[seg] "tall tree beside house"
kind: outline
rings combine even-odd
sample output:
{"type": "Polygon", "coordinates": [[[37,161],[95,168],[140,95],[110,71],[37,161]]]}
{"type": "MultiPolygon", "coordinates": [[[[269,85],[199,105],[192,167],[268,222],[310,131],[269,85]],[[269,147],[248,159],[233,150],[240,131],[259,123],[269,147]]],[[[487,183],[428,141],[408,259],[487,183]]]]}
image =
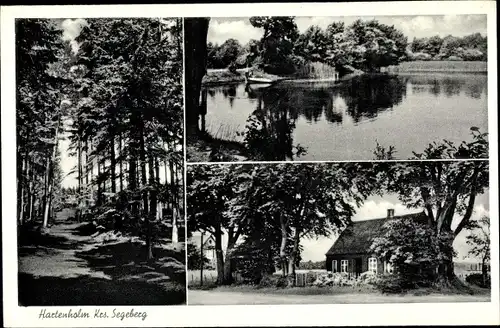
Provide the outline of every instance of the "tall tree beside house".
{"type": "MultiPolygon", "coordinates": [[[[393,165],[380,164],[380,169],[386,174],[387,190],[398,194],[400,201],[409,208],[424,209],[428,218],[428,225],[435,236],[439,240],[446,240],[447,246],[442,248],[439,255],[438,276],[439,282],[446,285],[455,278],[452,259],[453,241],[463,230],[469,226],[474,209],[476,197],[484,192],[489,186],[489,161],[431,161],[399,163],[393,165]]],[[[472,130],[473,140],[469,142],[463,142],[458,146],[448,141],[430,144],[423,153],[415,154],[414,159],[420,160],[433,159],[486,158],[488,153],[487,135],[474,128],[472,130]]]]}
{"type": "Polygon", "coordinates": [[[489,216],[484,215],[479,220],[470,221],[468,228],[472,230],[470,234],[466,237],[467,239],[467,244],[471,246],[469,253],[471,255],[477,257],[481,259],[482,276],[483,282],[483,286],[487,286],[488,276],[488,270],[487,268],[490,261],[490,255],[491,257],[490,249],[491,245],[490,234],[490,220],[489,216]]]}
{"type": "Polygon", "coordinates": [[[247,168],[243,166],[189,166],[187,173],[187,208],[189,227],[191,231],[202,231],[211,234],[215,240],[215,245],[217,273],[217,284],[229,284],[232,280],[231,253],[242,233],[244,222],[229,212],[229,201],[233,197],[242,176],[246,175],[247,168]],[[227,245],[225,245],[226,254],[223,253],[223,235],[227,235],[227,245]]]}

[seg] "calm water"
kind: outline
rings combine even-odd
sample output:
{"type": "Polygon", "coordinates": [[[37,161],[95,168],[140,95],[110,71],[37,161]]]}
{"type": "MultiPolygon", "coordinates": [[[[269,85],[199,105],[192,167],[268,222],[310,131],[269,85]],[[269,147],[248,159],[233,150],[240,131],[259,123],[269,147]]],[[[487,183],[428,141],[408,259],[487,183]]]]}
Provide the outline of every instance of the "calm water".
{"type": "Polygon", "coordinates": [[[475,126],[487,133],[487,76],[476,74],[414,74],[410,75],[390,75],[363,76],[338,84],[279,84],[273,87],[257,89],[246,88],[244,84],[205,88],[202,93],[202,106],[206,106],[203,128],[213,136],[223,139],[244,142],[256,160],[369,160],[374,158],[373,152],[377,142],[386,147],[394,145],[397,151],[396,157],[402,159],[412,157],[412,151],[420,152],[431,142],[445,139],[456,142],[470,139],[470,127],[475,126]]]}

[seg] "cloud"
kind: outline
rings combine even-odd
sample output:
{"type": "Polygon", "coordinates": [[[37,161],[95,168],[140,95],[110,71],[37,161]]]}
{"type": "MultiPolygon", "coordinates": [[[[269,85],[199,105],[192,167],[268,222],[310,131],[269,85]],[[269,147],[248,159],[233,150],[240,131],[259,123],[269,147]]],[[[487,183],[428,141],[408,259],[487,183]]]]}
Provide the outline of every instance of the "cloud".
{"type": "MultiPolygon", "coordinates": [[[[410,42],[415,37],[419,38],[437,35],[443,37],[450,34],[456,36],[462,36],[478,32],[486,35],[487,30],[486,15],[427,15],[425,16],[335,16],[313,17],[296,17],[295,21],[300,32],[304,32],[309,26],[316,25],[324,29],[331,23],[340,21],[348,25],[358,19],[366,21],[375,19],[384,24],[393,25],[407,36],[410,42]]],[[[213,42],[222,43],[229,38],[234,38],[244,44],[251,39],[261,39],[262,33],[260,30],[251,26],[247,18],[214,18],[210,22],[208,41],[213,42]]]]}
{"type": "Polygon", "coordinates": [[[258,28],[253,27],[248,20],[249,19],[244,19],[232,21],[223,21],[216,19],[212,19],[210,22],[208,34],[207,38],[208,42],[216,43],[221,44],[231,37],[239,41],[242,45],[246,44],[249,40],[254,39],[260,39],[262,35],[262,30],[258,28]]]}

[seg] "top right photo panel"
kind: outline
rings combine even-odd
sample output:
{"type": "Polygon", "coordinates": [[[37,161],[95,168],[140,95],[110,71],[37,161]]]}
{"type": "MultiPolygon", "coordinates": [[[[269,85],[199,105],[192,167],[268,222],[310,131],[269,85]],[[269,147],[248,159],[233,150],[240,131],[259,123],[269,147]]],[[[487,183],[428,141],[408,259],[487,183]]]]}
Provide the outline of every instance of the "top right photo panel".
{"type": "Polygon", "coordinates": [[[188,18],[184,19],[185,90],[186,112],[186,156],[188,162],[285,161],[344,161],[464,158],[488,158],[488,65],[487,15],[404,16],[280,17],[276,16],[188,18]]]}

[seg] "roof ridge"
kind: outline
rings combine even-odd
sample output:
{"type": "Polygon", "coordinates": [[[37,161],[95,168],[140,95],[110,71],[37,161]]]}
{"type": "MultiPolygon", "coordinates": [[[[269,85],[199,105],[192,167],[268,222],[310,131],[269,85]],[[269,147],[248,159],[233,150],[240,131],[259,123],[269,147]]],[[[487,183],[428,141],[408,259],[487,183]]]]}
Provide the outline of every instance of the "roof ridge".
{"type": "MultiPolygon", "coordinates": [[[[352,223],[363,222],[367,221],[382,220],[389,219],[386,217],[380,217],[376,218],[367,219],[352,221],[352,223]]],[[[399,215],[395,215],[391,218],[399,218],[401,217],[414,215],[421,214],[425,214],[425,212],[423,210],[420,212],[411,213],[399,215]]]]}

